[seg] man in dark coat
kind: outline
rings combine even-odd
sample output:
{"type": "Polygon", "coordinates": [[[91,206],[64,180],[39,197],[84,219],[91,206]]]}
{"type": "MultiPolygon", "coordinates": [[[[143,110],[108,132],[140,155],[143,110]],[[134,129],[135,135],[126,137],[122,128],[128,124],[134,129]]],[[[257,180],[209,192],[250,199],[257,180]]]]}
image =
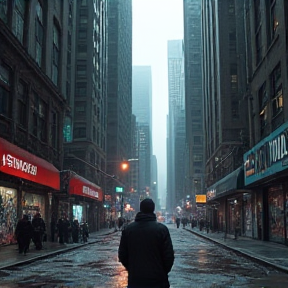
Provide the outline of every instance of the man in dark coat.
{"type": "Polygon", "coordinates": [[[33,234],[33,228],[31,223],[28,219],[28,215],[23,215],[23,217],[22,219],[18,221],[15,231],[15,235],[17,240],[19,250],[19,254],[22,254],[24,251],[24,255],[26,255],[26,253],[29,249],[30,242],[33,234]]]}
{"type": "Polygon", "coordinates": [[[127,226],[122,232],[118,253],[119,260],[128,271],[128,288],[136,288],[140,287],[145,288],[160,288],[158,287],[166,288],[170,287],[168,279],[168,274],[172,268],[174,261],[174,252],[169,230],[165,225],[156,221],[156,216],[154,213],[155,205],[153,201],[147,198],[140,203],[140,211],[136,216],[135,221],[127,226]]]}
{"type": "Polygon", "coordinates": [[[41,250],[43,247],[43,236],[46,231],[46,226],[44,221],[41,217],[41,215],[38,211],[34,216],[32,220],[32,225],[34,230],[33,233],[33,241],[37,250],[41,250]]]}

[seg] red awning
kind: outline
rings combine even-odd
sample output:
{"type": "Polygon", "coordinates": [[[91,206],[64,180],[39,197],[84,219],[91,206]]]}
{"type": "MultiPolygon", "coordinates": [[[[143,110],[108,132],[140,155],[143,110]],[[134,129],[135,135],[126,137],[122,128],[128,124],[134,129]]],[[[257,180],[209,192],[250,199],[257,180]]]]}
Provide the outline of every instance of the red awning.
{"type": "Polygon", "coordinates": [[[59,170],[55,168],[52,164],[43,159],[38,157],[15,145],[0,137],[0,171],[7,174],[11,175],[50,187],[56,190],[60,190],[60,177],[59,170]]]}
{"type": "Polygon", "coordinates": [[[102,201],[103,199],[103,193],[101,187],[76,174],[72,172],[72,174],[69,183],[69,192],[70,196],[72,194],[90,198],[95,200],[102,201]]]}

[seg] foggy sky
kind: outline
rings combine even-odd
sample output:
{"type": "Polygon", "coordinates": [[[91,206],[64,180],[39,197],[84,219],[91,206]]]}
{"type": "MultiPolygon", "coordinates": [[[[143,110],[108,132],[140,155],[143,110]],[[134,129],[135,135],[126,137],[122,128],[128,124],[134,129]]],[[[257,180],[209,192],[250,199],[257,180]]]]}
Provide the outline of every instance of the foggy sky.
{"type": "Polygon", "coordinates": [[[166,120],[168,112],[168,89],[167,40],[174,40],[183,39],[183,0],[132,0],[133,10],[133,48],[132,52],[133,58],[133,65],[150,65],[152,68],[152,128],[153,154],[156,155],[158,163],[158,187],[159,195],[162,199],[161,204],[164,204],[164,196],[166,193],[166,139],[167,135],[166,120]]]}

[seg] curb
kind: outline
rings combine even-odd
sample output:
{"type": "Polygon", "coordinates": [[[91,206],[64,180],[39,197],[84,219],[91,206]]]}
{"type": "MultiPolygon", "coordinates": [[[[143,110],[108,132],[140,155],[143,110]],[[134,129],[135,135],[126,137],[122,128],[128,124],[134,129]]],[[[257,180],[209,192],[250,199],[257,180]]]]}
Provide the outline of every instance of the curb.
{"type": "Polygon", "coordinates": [[[202,238],[210,241],[216,244],[221,246],[226,249],[232,251],[237,254],[241,256],[243,256],[259,264],[266,265],[285,273],[288,274],[288,268],[284,267],[260,258],[249,254],[236,248],[234,248],[216,240],[216,239],[211,238],[204,235],[188,229],[184,228],[187,231],[193,234],[202,238]]]}
{"type": "MultiPolygon", "coordinates": [[[[57,255],[63,254],[70,251],[80,248],[81,248],[88,245],[97,243],[101,241],[96,239],[94,240],[90,241],[92,242],[80,243],[79,245],[72,247],[67,247],[57,250],[49,252],[46,253],[42,255],[38,255],[32,258],[27,259],[25,260],[19,261],[15,263],[6,265],[7,266],[0,267],[0,271],[2,270],[9,269],[20,266],[28,264],[30,264],[36,261],[45,259],[56,256],[57,255]]],[[[110,235],[116,232],[114,230],[105,234],[98,235],[98,237],[110,235]]]]}

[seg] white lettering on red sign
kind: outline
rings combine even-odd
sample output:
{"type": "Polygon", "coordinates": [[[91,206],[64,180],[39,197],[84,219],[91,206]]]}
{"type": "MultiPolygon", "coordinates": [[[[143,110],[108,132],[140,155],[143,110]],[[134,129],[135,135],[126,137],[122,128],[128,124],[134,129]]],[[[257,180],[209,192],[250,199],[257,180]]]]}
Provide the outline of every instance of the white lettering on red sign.
{"type": "Polygon", "coordinates": [[[2,164],[3,162],[3,166],[8,166],[8,167],[13,169],[22,171],[22,172],[36,176],[37,174],[37,166],[33,165],[32,164],[25,161],[19,159],[9,154],[5,155],[4,153],[2,164]]]}
{"type": "Polygon", "coordinates": [[[98,198],[98,192],[94,190],[89,187],[85,186],[83,186],[83,194],[85,194],[91,196],[95,198],[98,198]]]}

